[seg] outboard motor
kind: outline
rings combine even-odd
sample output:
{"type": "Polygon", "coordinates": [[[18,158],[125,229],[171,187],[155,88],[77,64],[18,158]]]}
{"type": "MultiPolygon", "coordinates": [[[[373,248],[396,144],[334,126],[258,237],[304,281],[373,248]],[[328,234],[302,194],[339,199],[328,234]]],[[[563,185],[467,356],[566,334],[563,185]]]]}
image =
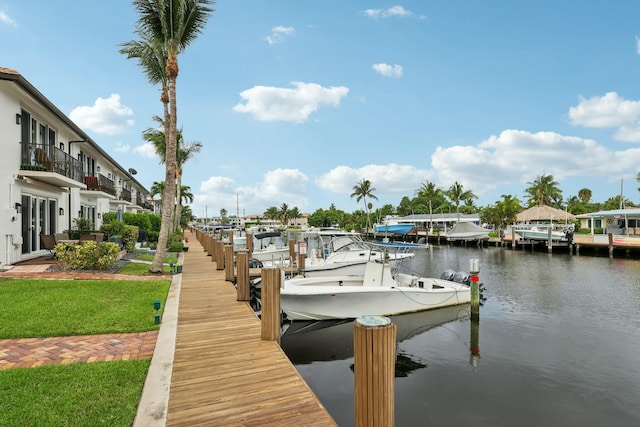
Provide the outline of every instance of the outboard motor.
{"type": "Polygon", "coordinates": [[[470,278],[468,273],[467,272],[459,271],[460,272],[456,272],[453,278],[453,281],[461,284],[470,285],[470,278]]]}
{"type": "Polygon", "coordinates": [[[249,268],[261,268],[263,267],[263,263],[259,260],[255,258],[250,258],[249,261],[249,268]]]}
{"type": "Polygon", "coordinates": [[[453,281],[455,274],[456,274],[454,270],[448,269],[441,274],[441,275],[440,279],[444,280],[453,281]]]}

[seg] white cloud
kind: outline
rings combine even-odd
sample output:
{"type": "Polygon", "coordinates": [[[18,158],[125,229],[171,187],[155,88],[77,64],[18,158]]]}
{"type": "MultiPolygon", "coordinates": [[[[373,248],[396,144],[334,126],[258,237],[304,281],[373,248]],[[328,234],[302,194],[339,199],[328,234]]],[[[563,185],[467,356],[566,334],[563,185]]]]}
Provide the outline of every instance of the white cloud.
{"type": "Polygon", "coordinates": [[[155,149],[152,143],[148,142],[144,144],[136,147],[134,147],[132,151],[137,154],[138,154],[144,158],[152,159],[156,159],[159,157],[157,157],[155,149]]]}
{"type": "MultiPolygon", "coordinates": [[[[363,14],[368,17],[375,19],[379,18],[398,17],[404,17],[415,16],[414,12],[410,11],[399,5],[396,5],[386,9],[367,9],[363,11],[363,14]]],[[[423,20],[424,16],[421,15],[417,17],[423,20]]]]}
{"type": "Polygon", "coordinates": [[[476,146],[466,146],[438,147],[432,156],[431,163],[437,177],[435,181],[440,185],[449,186],[456,181],[480,196],[501,186],[526,183],[542,173],[551,174],[559,182],[568,177],[600,176],[604,179],[622,175],[636,169],[640,161],[640,149],[631,149],[616,152],[598,144],[593,140],[561,135],[553,132],[542,132],[534,133],[518,130],[505,130],[497,136],[492,136],[476,146]]]}
{"type": "Polygon", "coordinates": [[[272,45],[284,41],[285,37],[289,37],[295,35],[295,29],[292,27],[277,26],[272,29],[272,33],[265,37],[268,44],[272,45]]]}
{"type": "Polygon", "coordinates": [[[403,72],[403,67],[397,64],[391,65],[384,63],[379,63],[377,64],[373,64],[372,67],[376,72],[386,77],[394,77],[398,78],[402,76],[403,72]]]}
{"type": "Polygon", "coordinates": [[[314,83],[292,82],[294,89],[265,86],[255,86],[240,93],[244,103],[240,103],[233,107],[234,112],[251,113],[258,121],[282,121],[298,123],[304,122],[322,105],[338,106],[342,98],[346,96],[350,90],[346,87],[323,87],[314,83]]]}
{"type": "Polygon", "coordinates": [[[639,55],[640,55],[640,37],[636,36],[636,50],[639,55]]]}
{"type": "Polygon", "coordinates": [[[0,11],[0,23],[2,23],[8,26],[14,27],[18,27],[17,22],[4,12],[0,11]]]}
{"type": "Polygon", "coordinates": [[[634,142],[640,142],[640,101],[634,101],[626,100],[618,95],[616,92],[609,92],[601,97],[597,96],[587,99],[581,97],[578,105],[570,108],[569,113],[569,117],[571,124],[594,128],[619,128],[614,137],[619,140],[634,142]]]}
{"type": "Polygon", "coordinates": [[[111,135],[119,134],[124,132],[126,128],[132,126],[134,121],[128,117],[133,116],[133,110],[120,103],[120,95],[116,94],[112,94],[109,98],[97,98],[93,106],[79,106],[72,110],[70,114],[71,119],[82,128],[90,130],[100,134],[111,135]]]}
{"type": "Polygon", "coordinates": [[[431,175],[429,171],[410,165],[393,164],[381,165],[371,164],[358,168],[354,168],[346,166],[339,166],[324,174],[315,180],[315,184],[320,188],[334,193],[350,195],[353,191],[353,186],[362,179],[366,179],[370,181],[375,189],[374,194],[379,197],[383,195],[412,195],[415,190],[426,180],[430,179],[431,175]]]}
{"type": "Polygon", "coordinates": [[[122,143],[123,142],[118,142],[116,145],[115,150],[116,152],[121,153],[126,153],[130,151],[130,145],[122,143]]]}
{"type": "Polygon", "coordinates": [[[237,186],[232,178],[224,177],[212,177],[202,183],[199,190],[200,194],[195,195],[192,209],[199,216],[204,215],[200,210],[208,209],[210,217],[218,215],[221,208],[226,209],[230,214],[234,214],[237,206],[246,213],[263,213],[270,206],[280,207],[284,202],[290,207],[297,207],[302,211],[308,207],[308,203],[306,185],[308,178],[305,174],[296,169],[276,169],[266,173],[263,181],[258,183],[254,186],[237,186]]]}

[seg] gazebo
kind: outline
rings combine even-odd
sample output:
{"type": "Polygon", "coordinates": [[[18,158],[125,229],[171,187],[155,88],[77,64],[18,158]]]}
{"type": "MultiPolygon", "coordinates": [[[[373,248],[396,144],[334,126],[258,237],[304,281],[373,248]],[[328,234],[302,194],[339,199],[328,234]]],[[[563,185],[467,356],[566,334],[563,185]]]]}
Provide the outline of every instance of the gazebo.
{"type": "Polygon", "coordinates": [[[575,215],[563,210],[544,205],[536,205],[517,214],[516,221],[519,223],[533,224],[538,223],[567,223],[576,219],[575,215]]]}

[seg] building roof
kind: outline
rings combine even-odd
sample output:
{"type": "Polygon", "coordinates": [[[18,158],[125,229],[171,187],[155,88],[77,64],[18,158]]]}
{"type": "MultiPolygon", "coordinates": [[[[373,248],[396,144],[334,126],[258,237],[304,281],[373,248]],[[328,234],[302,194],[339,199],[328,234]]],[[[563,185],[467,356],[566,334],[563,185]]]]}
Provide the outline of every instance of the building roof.
{"type": "Polygon", "coordinates": [[[556,221],[554,222],[563,221],[570,221],[575,219],[575,215],[563,210],[544,205],[536,205],[517,214],[516,221],[520,223],[524,223],[534,221],[556,221]]]}
{"type": "Polygon", "coordinates": [[[480,216],[477,214],[460,214],[458,219],[458,213],[434,213],[433,215],[426,213],[428,214],[413,214],[397,218],[397,222],[428,222],[432,220],[435,222],[455,222],[459,221],[462,222],[475,222],[480,221],[480,216]]]}
{"type": "Polygon", "coordinates": [[[640,217],[640,208],[625,208],[627,209],[622,209],[608,210],[589,213],[582,214],[577,216],[577,218],[583,218],[606,217],[624,217],[624,216],[637,218],[640,217]]]}

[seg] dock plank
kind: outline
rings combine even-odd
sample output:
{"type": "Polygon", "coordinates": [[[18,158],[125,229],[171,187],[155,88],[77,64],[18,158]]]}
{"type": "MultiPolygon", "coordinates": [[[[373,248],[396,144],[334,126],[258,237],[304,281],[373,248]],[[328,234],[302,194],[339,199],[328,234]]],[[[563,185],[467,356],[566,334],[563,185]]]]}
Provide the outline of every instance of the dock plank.
{"type": "Polygon", "coordinates": [[[261,341],[260,321],[247,303],[236,301],[236,290],[233,284],[224,280],[224,270],[218,270],[194,236],[189,236],[191,249],[185,255],[180,296],[174,358],[166,426],[336,426],[335,422],[299,374],[276,342],[261,341]]]}

